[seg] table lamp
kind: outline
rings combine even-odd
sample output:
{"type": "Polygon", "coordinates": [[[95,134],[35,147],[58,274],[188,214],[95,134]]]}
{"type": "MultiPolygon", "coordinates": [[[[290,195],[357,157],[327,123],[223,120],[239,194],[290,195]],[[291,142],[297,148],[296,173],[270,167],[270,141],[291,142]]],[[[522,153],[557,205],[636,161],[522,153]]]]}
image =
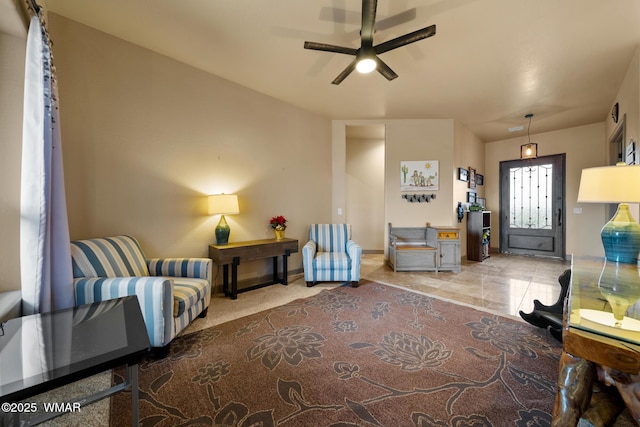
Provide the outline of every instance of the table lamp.
{"type": "Polygon", "coordinates": [[[619,163],[615,166],[599,167],[583,169],[578,196],[578,202],[608,203],[619,203],[618,208],[613,218],[602,228],[601,237],[606,257],[602,271],[598,281],[598,288],[612,307],[612,318],[604,317],[604,312],[596,319],[589,319],[605,325],[623,328],[626,310],[640,298],[640,282],[638,274],[637,260],[640,249],[640,226],[630,213],[628,203],[640,203],[640,165],[627,165],[619,163]]]}
{"type": "Polygon", "coordinates": [[[224,245],[228,243],[230,228],[227,223],[224,214],[239,214],[238,200],[237,195],[218,194],[216,195],[208,195],[209,214],[212,215],[221,214],[221,218],[215,230],[216,241],[218,245],[224,245]]]}
{"type": "Polygon", "coordinates": [[[617,211],[613,218],[602,228],[601,237],[607,261],[636,264],[640,249],[640,226],[630,213],[628,203],[640,203],[640,165],[627,165],[619,163],[615,166],[595,167],[582,170],[581,178],[577,202],[594,203],[619,203],[617,211]]]}

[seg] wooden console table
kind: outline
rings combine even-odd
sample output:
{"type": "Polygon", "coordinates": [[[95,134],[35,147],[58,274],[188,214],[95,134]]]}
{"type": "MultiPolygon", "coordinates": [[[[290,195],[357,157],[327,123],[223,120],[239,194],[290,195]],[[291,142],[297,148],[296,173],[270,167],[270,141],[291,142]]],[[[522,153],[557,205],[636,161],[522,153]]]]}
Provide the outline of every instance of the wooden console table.
{"type": "Polygon", "coordinates": [[[562,336],[563,342],[563,351],[560,362],[558,385],[552,426],[576,426],[582,414],[588,408],[592,393],[592,387],[596,377],[605,385],[616,386],[635,421],[640,425],[640,402],[636,390],[640,385],[640,303],[633,306],[626,315],[630,322],[628,327],[623,323],[622,328],[606,325],[610,320],[612,309],[605,296],[607,283],[612,283],[612,276],[617,283],[617,290],[609,292],[619,298],[632,297],[640,285],[639,270],[637,264],[622,264],[608,263],[614,269],[603,272],[605,265],[604,258],[572,257],[569,294],[565,302],[562,336]]]}
{"type": "Polygon", "coordinates": [[[237,299],[237,294],[243,292],[256,289],[278,283],[284,285],[288,285],[288,258],[290,254],[298,252],[298,241],[295,239],[285,238],[280,240],[274,239],[268,239],[238,242],[234,242],[224,245],[209,245],[209,257],[217,264],[223,266],[223,291],[226,296],[231,296],[232,299],[237,299]],[[272,281],[255,285],[238,290],[237,283],[237,268],[241,261],[248,261],[269,258],[273,258],[273,277],[272,281]],[[282,255],[283,265],[282,277],[279,277],[278,272],[277,257],[282,255]],[[231,289],[229,289],[229,265],[232,265],[231,289]]]}

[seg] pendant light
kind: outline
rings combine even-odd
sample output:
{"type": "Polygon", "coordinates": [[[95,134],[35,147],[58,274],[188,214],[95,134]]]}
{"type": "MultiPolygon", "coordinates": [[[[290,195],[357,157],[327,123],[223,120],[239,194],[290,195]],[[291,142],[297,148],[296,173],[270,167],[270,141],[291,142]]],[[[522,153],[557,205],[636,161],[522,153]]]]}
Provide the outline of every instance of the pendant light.
{"type": "Polygon", "coordinates": [[[527,131],[528,143],[521,145],[521,159],[533,159],[537,157],[537,143],[531,143],[530,132],[531,122],[533,114],[529,113],[524,117],[529,119],[529,123],[527,131]]]}

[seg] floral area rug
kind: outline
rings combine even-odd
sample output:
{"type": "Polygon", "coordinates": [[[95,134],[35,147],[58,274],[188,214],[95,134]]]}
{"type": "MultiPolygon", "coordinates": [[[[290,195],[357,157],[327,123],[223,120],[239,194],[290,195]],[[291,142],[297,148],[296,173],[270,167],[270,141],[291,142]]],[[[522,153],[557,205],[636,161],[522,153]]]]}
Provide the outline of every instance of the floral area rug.
{"type": "MultiPolygon", "coordinates": [[[[522,322],[436,299],[423,294],[366,281],[357,288],[343,287],[324,291],[317,295],[181,337],[173,341],[169,355],[163,360],[145,359],[139,367],[140,420],[142,426],[325,426],[330,427],[365,426],[457,426],[545,426],[551,423],[561,346],[543,330],[522,322]]],[[[131,395],[125,392],[112,397],[110,420],[112,426],[131,425],[131,395]]],[[[114,382],[122,381],[123,371],[115,371],[114,382]]],[[[215,307],[211,307],[209,315],[215,315],[215,307]]]]}

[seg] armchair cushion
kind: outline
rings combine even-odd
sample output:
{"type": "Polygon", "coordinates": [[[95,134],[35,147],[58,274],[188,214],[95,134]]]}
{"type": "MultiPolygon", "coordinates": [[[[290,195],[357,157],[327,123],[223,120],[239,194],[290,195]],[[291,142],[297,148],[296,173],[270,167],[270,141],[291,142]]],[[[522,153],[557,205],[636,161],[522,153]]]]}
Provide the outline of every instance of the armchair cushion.
{"type": "Polygon", "coordinates": [[[173,278],[174,285],[173,292],[173,317],[181,317],[189,307],[195,306],[197,302],[207,297],[206,293],[208,288],[207,280],[201,279],[179,278],[173,278]]]}
{"type": "Polygon", "coordinates": [[[148,269],[151,276],[163,276],[172,277],[174,282],[174,298],[173,313],[174,317],[182,316],[186,309],[205,297],[203,293],[207,290],[208,282],[208,269],[211,261],[207,258],[158,258],[147,260],[148,269]]]}
{"type": "Polygon", "coordinates": [[[350,225],[346,224],[311,224],[310,231],[309,240],[316,242],[318,252],[346,252],[346,248],[347,242],[350,238],[350,225]]]}
{"type": "Polygon", "coordinates": [[[351,262],[346,252],[318,252],[313,260],[314,268],[318,270],[346,270],[350,269],[351,262]]]}
{"type": "Polygon", "coordinates": [[[144,255],[136,239],[130,236],[119,236],[115,237],[86,240],[72,242],[71,249],[73,273],[74,278],[83,277],[117,277],[140,276],[149,276],[149,272],[144,255]]]}

